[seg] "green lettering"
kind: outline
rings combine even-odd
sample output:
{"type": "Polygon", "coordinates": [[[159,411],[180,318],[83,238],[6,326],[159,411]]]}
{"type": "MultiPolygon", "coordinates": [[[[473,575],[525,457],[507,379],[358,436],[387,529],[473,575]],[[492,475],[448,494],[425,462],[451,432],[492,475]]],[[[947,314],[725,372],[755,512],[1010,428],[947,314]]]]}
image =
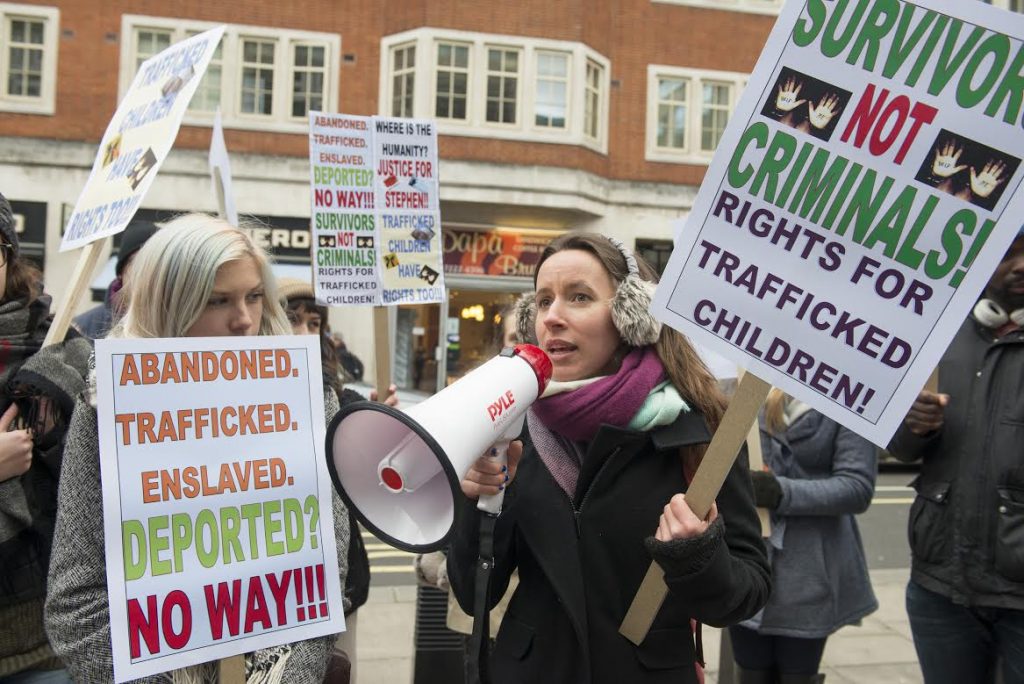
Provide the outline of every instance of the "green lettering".
{"type": "Polygon", "coordinates": [[[147,519],[150,553],[150,565],[152,569],[152,576],[159,576],[172,573],[170,560],[159,558],[160,553],[169,549],[169,539],[159,533],[168,529],[168,516],[157,516],[147,519]]]}
{"type": "Polygon", "coordinates": [[[980,103],[988,94],[1001,74],[1009,56],[1010,44],[1008,38],[1001,34],[993,34],[986,39],[972,55],[959,80],[956,95],[957,102],[964,108],[971,108],[980,103]],[[977,88],[973,88],[973,81],[978,69],[990,53],[994,58],[984,79],[977,88]]]}
{"type": "Polygon", "coordinates": [[[830,156],[828,150],[819,147],[812,159],[789,206],[789,211],[797,214],[802,218],[809,218],[812,222],[817,223],[828,202],[833,196],[833,192],[850,160],[837,155],[825,172],[825,168],[830,156]]]}
{"type": "Polygon", "coordinates": [[[774,202],[778,176],[789,164],[796,146],[796,139],[792,136],[779,130],[774,136],[764,156],[749,190],[751,194],[762,197],[767,202],[774,202]],[[762,183],[766,185],[764,192],[761,192],[762,183]]]}
{"type": "Polygon", "coordinates": [[[122,524],[122,546],[124,562],[125,581],[131,581],[141,578],[145,573],[147,565],[147,544],[145,527],[137,520],[124,520],[122,524]]]}
{"type": "Polygon", "coordinates": [[[174,572],[181,572],[183,569],[183,551],[191,546],[193,537],[191,519],[188,514],[180,513],[171,515],[171,529],[172,545],[174,560],[174,572]]]}
{"type": "MultiPolygon", "coordinates": [[[[302,510],[302,506],[298,499],[290,498],[283,501],[283,513],[286,550],[289,554],[294,553],[302,549],[304,541],[304,516],[302,510]]],[[[358,535],[358,530],[351,532],[358,535]]]]}
{"type": "Polygon", "coordinates": [[[968,235],[973,233],[976,221],[974,213],[969,209],[962,209],[952,215],[943,228],[940,240],[943,251],[930,250],[926,258],[924,271],[927,276],[935,280],[941,279],[950,273],[956,266],[963,248],[963,244],[960,233],[968,235]]]}
{"type": "Polygon", "coordinates": [[[203,509],[196,517],[194,526],[195,530],[195,548],[201,565],[205,568],[210,568],[217,564],[219,553],[219,525],[213,513],[208,509],[203,509]],[[204,539],[208,542],[208,546],[203,543],[204,539]]]}
{"type": "Polygon", "coordinates": [[[277,500],[265,501],[263,507],[263,513],[264,527],[266,542],[266,551],[268,556],[274,556],[284,554],[285,548],[283,543],[274,539],[274,535],[282,530],[282,524],[281,520],[274,519],[273,516],[281,512],[281,502],[277,500]]]}
{"type": "Polygon", "coordinates": [[[805,47],[814,41],[824,26],[827,13],[823,0],[808,0],[805,8],[809,19],[799,18],[793,30],[793,43],[801,47],[805,47]]]}
{"type": "Polygon", "coordinates": [[[727,179],[730,185],[738,190],[744,187],[756,170],[750,163],[741,169],[740,165],[746,149],[751,142],[760,143],[755,146],[762,149],[767,143],[770,128],[763,122],[757,122],[748,127],[741,136],[731,158],[727,173],[727,179]]]}
{"type": "Polygon", "coordinates": [[[908,40],[906,34],[917,6],[905,1],[900,17],[882,72],[884,78],[892,78],[901,67],[920,42],[924,34],[937,16],[935,12],[930,10],[925,10],[925,14],[915,27],[908,40]]]}
{"type": "Polygon", "coordinates": [[[864,248],[871,249],[879,242],[885,243],[884,255],[892,259],[899,246],[902,233],[910,214],[916,194],[916,189],[911,186],[906,186],[881,218],[863,244],[864,248]]]}
{"type": "Polygon", "coordinates": [[[847,64],[855,65],[865,47],[866,51],[861,67],[870,72],[874,71],[876,61],[878,54],[880,41],[887,35],[897,20],[900,10],[900,4],[895,0],[876,0],[847,57],[847,64]]]}
{"type": "Polygon", "coordinates": [[[839,55],[847,46],[856,32],[870,0],[859,0],[841,33],[837,36],[838,26],[842,20],[850,0],[839,0],[834,3],[835,7],[829,21],[827,30],[821,39],[821,53],[827,57],[833,58],[839,55]]]}
{"type": "Polygon", "coordinates": [[[929,194],[921,211],[918,215],[907,237],[903,242],[898,253],[895,258],[897,262],[914,269],[918,268],[925,255],[915,247],[917,240],[925,227],[939,201],[939,197],[929,194]]]}
{"type": "Polygon", "coordinates": [[[1004,74],[1003,79],[995,90],[991,99],[985,110],[986,115],[992,117],[996,116],[1000,107],[1005,99],[1009,98],[1003,119],[1005,123],[1015,124],[1020,114],[1021,106],[1024,99],[1024,44],[1016,53],[1013,61],[1004,74]]]}
{"type": "Polygon", "coordinates": [[[220,509],[222,551],[224,563],[232,563],[232,557],[241,562],[246,559],[243,553],[239,539],[241,528],[241,520],[239,511],[236,506],[228,506],[220,509]]]}

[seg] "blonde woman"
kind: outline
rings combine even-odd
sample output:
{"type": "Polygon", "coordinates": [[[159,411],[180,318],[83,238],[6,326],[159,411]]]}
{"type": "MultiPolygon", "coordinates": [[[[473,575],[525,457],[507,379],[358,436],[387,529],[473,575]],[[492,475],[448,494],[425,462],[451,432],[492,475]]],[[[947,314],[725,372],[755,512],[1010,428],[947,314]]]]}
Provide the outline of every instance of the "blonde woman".
{"type": "MultiPolygon", "coordinates": [[[[127,310],[109,337],[140,338],[287,334],[291,332],[266,255],[245,233],[221,220],[192,213],[171,221],[144,245],[133,261],[133,277],[127,288],[127,310]]],[[[77,403],[68,432],[59,495],[58,515],[46,606],[46,627],[56,653],[63,659],[75,682],[112,682],[111,636],[104,559],[104,538],[96,408],[93,387],[77,403]]],[[[321,684],[334,638],[330,636],[253,652],[245,656],[248,684],[290,683],[321,684]]],[[[145,678],[143,682],[216,682],[216,661],[145,678]]],[[[339,570],[344,584],[349,537],[348,515],[337,496],[333,497],[339,570]]],[[[339,409],[333,392],[324,392],[327,420],[339,409]]]]}

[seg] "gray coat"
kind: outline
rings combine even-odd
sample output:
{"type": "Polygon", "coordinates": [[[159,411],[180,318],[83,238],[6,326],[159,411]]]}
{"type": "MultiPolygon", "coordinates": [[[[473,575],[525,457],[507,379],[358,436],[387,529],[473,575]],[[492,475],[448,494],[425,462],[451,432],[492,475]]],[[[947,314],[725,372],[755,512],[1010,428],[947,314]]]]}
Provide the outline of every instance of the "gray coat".
{"type": "Polygon", "coordinates": [[[854,516],[866,510],[873,496],[877,462],[876,449],[871,443],[816,411],[810,410],[797,418],[784,432],[774,438],[762,429],[765,462],[777,476],[783,492],[781,503],[773,515],[773,523],[780,528],[771,541],[776,547],[781,540],[781,548],[769,547],[772,564],[773,590],[762,613],[744,625],[758,629],[760,633],[805,638],[824,638],[843,626],[855,623],[879,607],[871,587],[861,538],[854,516]]]}
{"type": "MultiPolygon", "coordinates": [[[[60,482],[57,523],[49,574],[49,586],[45,609],[46,628],[54,651],[64,662],[75,682],[113,682],[111,635],[105,563],[103,510],[96,409],[79,399],[69,427],[60,482]]],[[[294,643],[280,680],[289,684],[321,684],[335,638],[329,636],[294,643]]],[[[340,578],[343,586],[346,578],[349,531],[347,509],[335,493],[333,506],[340,578]]],[[[333,391],[325,394],[325,411],[328,422],[338,410],[338,403],[333,391]]],[[[170,673],[133,681],[156,684],[170,681],[170,673]]]]}

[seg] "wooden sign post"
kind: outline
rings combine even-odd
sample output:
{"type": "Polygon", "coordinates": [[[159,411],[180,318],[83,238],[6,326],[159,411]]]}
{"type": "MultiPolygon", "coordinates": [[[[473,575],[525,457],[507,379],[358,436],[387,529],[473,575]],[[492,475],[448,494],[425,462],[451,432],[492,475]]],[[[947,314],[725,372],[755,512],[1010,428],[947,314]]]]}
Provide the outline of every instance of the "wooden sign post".
{"type": "Polygon", "coordinates": [[[105,237],[88,244],[82,249],[67,290],[67,295],[58,308],[44,340],[44,347],[64,340],[71,323],[78,302],[83,292],[87,289],[94,272],[100,256],[109,237],[105,237]]]}
{"type": "MultiPolygon", "coordinates": [[[[756,417],[751,424],[746,441],[748,452],[748,463],[751,471],[762,471],[764,467],[763,455],[761,443],[759,422],[756,417]]],[[[769,510],[765,508],[758,508],[757,511],[761,526],[762,538],[768,538],[771,534],[771,523],[769,510]]],[[[745,369],[739,368],[737,378],[741,379],[745,373],[745,369]]]]}
{"type": "Polygon", "coordinates": [[[383,402],[388,396],[391,375],[390,360],[390,342],[388,308],[381,306],[375,306],[373,310],[374,324],[374,341],[376,370],[375,377],[377,396],[379,401],[383,402]]]}
{"type": "MultiPolygon", "coordinates": [[[[759,410],[771,388],[770,384],[750,373],[746,373],[738,382],[736,391],[686,493],[687,504],[698,517],[703,518],[707,516],[724,481],[749,433],[752,422],[756,420],[759,410]]],[[[636,645],[640,645],[644,639],[667,594],[668,588],[664,581],[664,571],[653,561],[619,629],[620,633],[636,645]]]]}

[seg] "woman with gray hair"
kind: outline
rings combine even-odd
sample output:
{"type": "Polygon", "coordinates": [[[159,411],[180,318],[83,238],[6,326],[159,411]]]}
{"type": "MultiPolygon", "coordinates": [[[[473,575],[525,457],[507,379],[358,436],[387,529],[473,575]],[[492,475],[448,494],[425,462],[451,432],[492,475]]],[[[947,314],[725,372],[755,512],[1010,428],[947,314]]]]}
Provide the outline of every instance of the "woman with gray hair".
{"type": "MultiPolygon", "coordinates": [[[[127,286],[127,310],[109,337],[144,338],[289,334],[289,326],[265,252],[243,232],[219,219],[191,213],[169,222],[139,252],[133,264],[133,278],[127,286]]],[[[112,681],[111,632],[106,578],[95,386],[94,377],[85,397],[78,400],[68,433],[60,490],[57,525],[46,606],[46,624],[55,652],[63,659],[75,681],[92,682],[112,681]]],[[[334,637],[330,636],[256,651],[246,655],[246,680],[249,684],[279,682],[314,684],[322,682],[334,637]]],[[[217,682],[216,661],[144,678],[144,682],[217,682]]],[[[349,536],[348,515],[336,494],[333,498],[339,572],[344,584],[349,536]]],[[[339,409],[335,394],[325,391],[326,420],[339,409]]]]}

